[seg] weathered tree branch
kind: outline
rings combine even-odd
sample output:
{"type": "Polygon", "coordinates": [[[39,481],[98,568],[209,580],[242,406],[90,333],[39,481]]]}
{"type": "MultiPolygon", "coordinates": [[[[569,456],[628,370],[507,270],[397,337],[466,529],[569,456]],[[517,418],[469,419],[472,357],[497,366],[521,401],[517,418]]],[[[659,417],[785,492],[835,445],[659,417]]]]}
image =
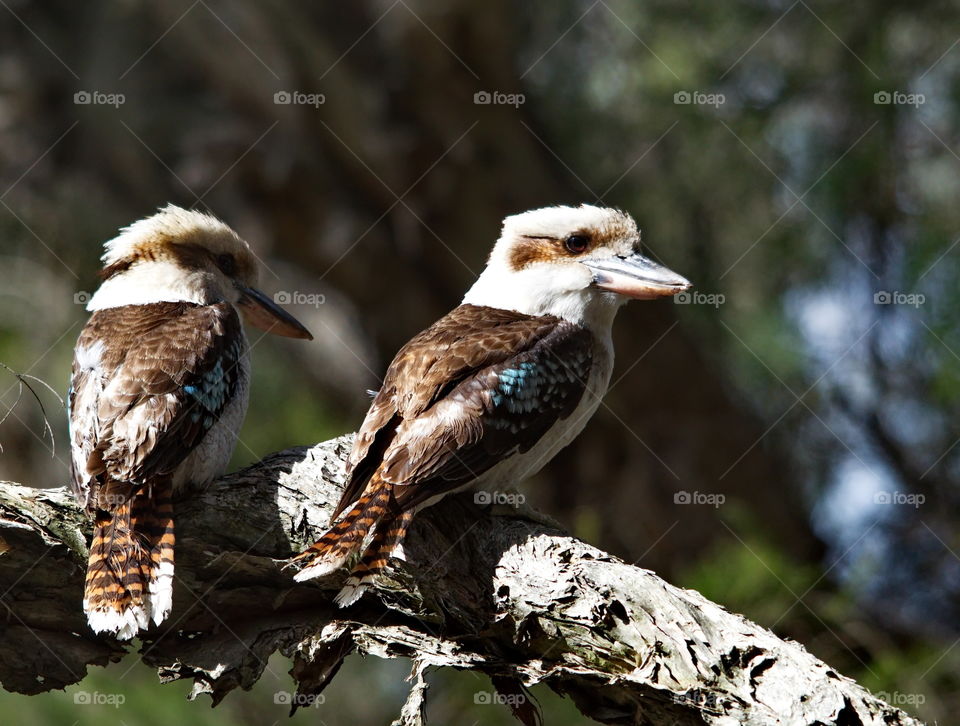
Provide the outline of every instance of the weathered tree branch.
{"type": "MultiPolygon", "coordinates": [[[[337,574],[314,585],[295,587],[284,560],[320,534],[340,491],[350,436],[275,454],[247,469],[225,477],[202,494],[177,504],[177,582],[173,614],[166,625],[141,642],[144,662],[158,668],[162,680],[193,679],[194,694],[208,692],[216,703],[234,688],[253,685],[274,650],[292,656],[300,694],[317,694],[333,679],[343,659],[353,651],[413,659],[413,686],[401,723],[421,724],[426,670],[444,665],[488,673],[501,693],[518,695],[524,686],[542,682],[571,697],[585,714],[605,724],[918,724],[810,655],[800,644],[789,642],[688,590],[683,590],[561,532],[516,516],[496,516],[473,504],[469,495],[449,499],[418,516],[406,549],[408,559],[376,591],[345,612],[330,604],[345,575],[337,574]]],[[[88,667],[121,658],[128,646],[88,631],[80,606],[89,524],[65,490],[38,490],[7,483],[0,485],[0,589],[6,614],[0,627],[0,681],[7,690],[33,694],[79,682],[88,667]]]]}

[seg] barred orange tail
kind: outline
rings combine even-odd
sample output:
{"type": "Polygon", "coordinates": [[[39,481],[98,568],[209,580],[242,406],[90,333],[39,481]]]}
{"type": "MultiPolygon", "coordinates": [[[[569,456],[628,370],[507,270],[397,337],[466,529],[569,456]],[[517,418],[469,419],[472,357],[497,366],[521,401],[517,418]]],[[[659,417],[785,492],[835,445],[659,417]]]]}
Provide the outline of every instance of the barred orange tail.
{"type": "Polygon", "coordinates": [[[110,511],[98,510],[95,519],[94,537],[90,549],[83,606],[92,629],[96,632],[108,632],[120,639],[128,639],[148,628],[151,620],[157,625],[166,618],[172,606],[172,585],[175,541],[171,484],[167,482],[146,490],[138,491],[110,511]]]}
{"type": "Polygon", "coordinates": [[[387,513],[391,496],[389,483],[383,481],[374,475],[363,494],[351,509],[314,544],[291,560],[304,566],[293,578],[297,581],[304,581],[332,573],[344,564],[348,558],[359,550],[365,538],[375,523],[387,513]]]}
{"type": "Polygon", "coordinates": [[[353,570],[335,599],[339,607],[346,607],[357,601],[380,573],[386,569],[391,556],[403,559],[402,546],[408,528],[413,518],[413,511],[406,511],[383,518],[378,522],[375,534],[357,566],[353,570]]]}

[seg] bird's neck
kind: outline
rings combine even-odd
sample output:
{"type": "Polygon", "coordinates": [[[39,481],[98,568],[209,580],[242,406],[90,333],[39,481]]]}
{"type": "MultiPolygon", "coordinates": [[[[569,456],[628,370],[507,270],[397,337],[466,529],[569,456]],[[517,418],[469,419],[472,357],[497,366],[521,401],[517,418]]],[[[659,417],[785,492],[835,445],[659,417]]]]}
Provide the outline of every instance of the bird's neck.
{"type": "Polygon", "coordinates": [[[585,287],[582,280],[572,278],[567,285],[564,280],[546,271],[536,271],[506,272],[496,267],[488,266],[463,298],[463,303],[509,310],[532,316],[554,316],[586,327],[600,339],[605,340],[610,338],[614,316],[624,300],[620,296],[585,287]]]}
{"type": "Polygon", "coordinates": [[[200,275],[191,275],[171,261],[156,261],[148,264],[138,264],[123,272],[115,275],[104,281],[88,303],[87,309],[91,311],[116,307],[164,302],[189,302],[199,304],[211,304],[225,299],[223,294],[212,288],[200,275]]]}

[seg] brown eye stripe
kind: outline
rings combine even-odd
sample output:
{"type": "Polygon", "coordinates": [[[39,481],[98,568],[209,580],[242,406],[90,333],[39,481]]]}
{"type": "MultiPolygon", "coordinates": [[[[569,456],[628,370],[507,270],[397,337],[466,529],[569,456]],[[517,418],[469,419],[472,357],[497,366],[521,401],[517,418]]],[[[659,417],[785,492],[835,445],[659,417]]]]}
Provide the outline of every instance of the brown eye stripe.
{"type": "Polygon", "coordinates": [[[595,239],[595,235],[584,231],[575,231],[561,238],[529,235],[524,235],[515,242],[510,249],[509,262],[511,268],[517,270],[523,269],[536,262],[547,262],[571,259],[603,242],[603,239],[595,239]],[[578,251],[571,250],[566,243],[570,237],[583,238],[587,242],[586,246],[578,251]]]}
{"type": "Polygon", "coordinates": [[[168,238],[158,238],[148,245],[140,245],[134,248],[130,256],[104,267],[99,274],[101,280],[106,280],[118,274],[125,272],[137,263],[164,260],[171,260],[181,268],[196,269],[208,267],[212,264],[229,276],[251,277],[256,272],[252,269],[248,259],[228,252],[222,253],[213,252],[201,243],[182,241],[176,242],[168,238]]]}
{"type": "Polygon", "coordinates": [[[178,243],[167,239],[158,239],[151,245],[139,245],[133,249],[131,256],[107,266],[98,274],[104,281],[117,274],[127,271],[135,264],[139,262],[152,262],[160,260],[172,260],[182,267],[195,268],[203,267],[210,253],[198,244],[182,242],[178,243]]]}
{"type": "Polygon", "coordinates": [[[512,237],[508,254],[508,263],[512,269],[519,270],[537,262],[543,262],[569,260],[577,256],[608,245],[618,246],[625,241],[639,239],[639,233],[632,219],[618,212],[595,227],[591,226],[568,230],[561,235],[546,235],[533,232],[512,237]],[[585,237],[588,245],[581,250],[577,244],[570,250],[566,243],[572,237],[585,237]]]}
{"type": "Polygon", "coordinates": [[[551,238],[525,237],[521,240],[516,242],[510,249],[509,262],[511,268],[517,270],[524,269],[534,263],[554,260],[566,256],[556,248],[556,240],[551,238]]]}

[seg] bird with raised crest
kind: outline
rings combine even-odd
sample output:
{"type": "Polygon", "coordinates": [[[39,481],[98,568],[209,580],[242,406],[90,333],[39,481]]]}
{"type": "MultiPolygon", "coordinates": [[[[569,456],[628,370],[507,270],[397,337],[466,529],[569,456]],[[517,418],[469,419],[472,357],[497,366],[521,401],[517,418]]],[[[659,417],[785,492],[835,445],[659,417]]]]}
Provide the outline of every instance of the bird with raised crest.
{"type": "Polygon", "coordinates": [[[485,268],[459,306],[404,345],[393,360],[357,434],[347,464],[347,482],[326,534],[292,561],[302,567],[293,578],[300,582],[332,573],[361,553],[336,600],[340,606],[352,605],[387,566],[390,556],[403,558],[402,544],[415,513],[451,493],[469,487],[492,489],[510,487],[535,473],[579,434],[597,408],[609,384],[614,359],[611,331],[615,313],[629,299],[652,299],[676,294],[690,287],[689,281],[641,254],[639,232],[633,218],[620,210],[585,205],[547,207],[507,217],[485,268]]]}
{"type": "Polygon", "coordinates": [[[297,320],[256,289],[257,261],[248,244],[225,224],[210,215],[169,205],[154,215],[134,223],[105,244],[101,285],[86,305],[91,314],[76,343],[68,400],[72,488],[95,522],[82,603],[91,629],[126,640],[164,620],[171,610],[174,563],[174,497],[209,482],[225,471],[247,408],[250,376],[248,345],[240,319],[271,333],[310,340],[312,336],[297,320]]]}

